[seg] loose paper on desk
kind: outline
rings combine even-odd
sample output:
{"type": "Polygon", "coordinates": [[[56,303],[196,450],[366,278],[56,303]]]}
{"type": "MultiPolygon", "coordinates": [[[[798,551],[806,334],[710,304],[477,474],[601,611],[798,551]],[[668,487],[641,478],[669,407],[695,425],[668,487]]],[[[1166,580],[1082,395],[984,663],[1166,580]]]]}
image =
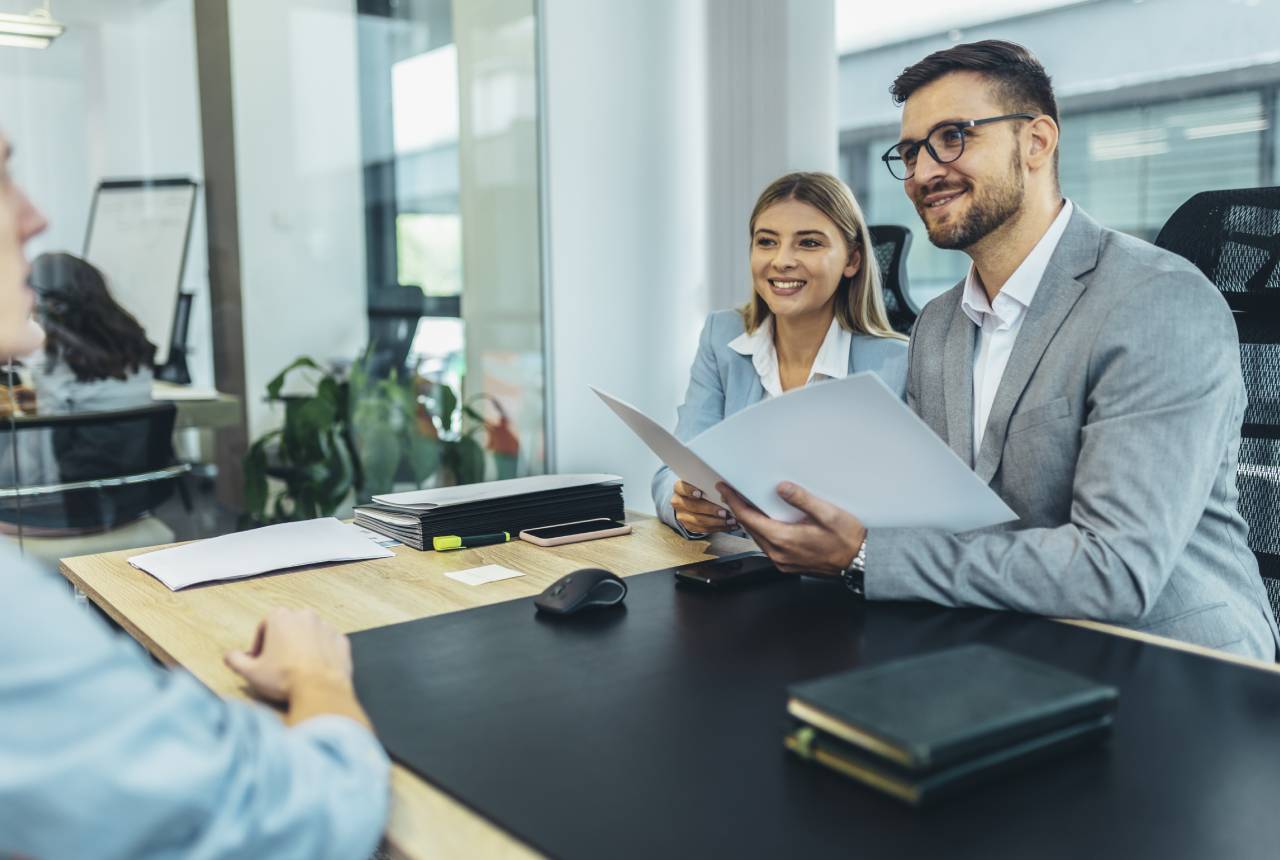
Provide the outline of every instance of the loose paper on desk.
{"type": "Polygon", "coordinates": [[[868,528],[923,527],[960,532],[1014,520],[1017,516],[956,454],[873,373],[863,372],[842,379],[813,384],[757,403],[723,420],[685,444],[640,410],[597,389],[592,389],[679,478],[703,491],[712,502],[724,504],[714,485],[723,480],[773,519],[795,522],[803,515],[775,494],[778,483],[789,480],[858,517],[868,528]]]}
{"type": "Polygon", "coordinates": [[[127,559],[131,565],[152,575],[174,591],[195,584],[246,577],[271,571],[319,563],[362,560],[392,557],[395,553],[370,541],[349,525],[333,517],[274,525],[227,535],[142,554],[127,559]]]}

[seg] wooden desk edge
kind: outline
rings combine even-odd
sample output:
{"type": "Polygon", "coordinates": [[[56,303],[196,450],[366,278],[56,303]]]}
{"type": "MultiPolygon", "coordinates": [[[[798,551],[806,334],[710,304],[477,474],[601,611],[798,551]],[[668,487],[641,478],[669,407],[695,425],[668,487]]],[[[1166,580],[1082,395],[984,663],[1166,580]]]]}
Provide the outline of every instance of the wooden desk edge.
{"type": "Polygon", "coordinates": [[[1235,654],[1195,644],[1117,626],[1102,622],[1080,619],[1052,619],[1060,623],[1068,624],[1142,642],[1160,647],[1181,651],[1273,673],[1280,673],[1280,664],[1235,654]]]}
{"type": "Polygon", "coordinates": [[[94,604],[123,629],[136,641],[145,647],[148,652],[167,666],[173,667],[179,665],[172,655],[151,637],[146,634],[130,619],[76,572],[67,562],[74,561],[77,557],[59,560],[59,572],[77,589],[88,597],[94,604]]]}

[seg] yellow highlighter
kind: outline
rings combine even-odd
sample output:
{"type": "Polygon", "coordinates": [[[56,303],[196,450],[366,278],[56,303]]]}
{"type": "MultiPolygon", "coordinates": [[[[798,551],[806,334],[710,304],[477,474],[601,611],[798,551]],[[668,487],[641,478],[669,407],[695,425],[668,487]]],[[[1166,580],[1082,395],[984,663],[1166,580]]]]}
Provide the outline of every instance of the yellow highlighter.
{"type": "Polygon", "coordinates": [[[461,536],[451,535],[433,537],[432,542],[433,549],[437,551],[447,551],[484,546],[511,541],[510,533],[505,532],[470,536],[461,536]]]}

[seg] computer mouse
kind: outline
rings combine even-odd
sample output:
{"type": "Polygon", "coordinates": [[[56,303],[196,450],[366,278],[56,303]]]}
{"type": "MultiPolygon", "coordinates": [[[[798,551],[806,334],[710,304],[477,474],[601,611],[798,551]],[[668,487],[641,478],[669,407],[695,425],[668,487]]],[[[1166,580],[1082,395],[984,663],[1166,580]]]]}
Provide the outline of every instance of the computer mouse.
{"type": "Polygon", "coordinates": [[[609,607],[622,602],[628,590],[624,581],[610,571],[596,568],[588,568],[575,571],[560,578],[533,600],[538,610],[560,615],[568,615],[595,608],[609,607]]]}

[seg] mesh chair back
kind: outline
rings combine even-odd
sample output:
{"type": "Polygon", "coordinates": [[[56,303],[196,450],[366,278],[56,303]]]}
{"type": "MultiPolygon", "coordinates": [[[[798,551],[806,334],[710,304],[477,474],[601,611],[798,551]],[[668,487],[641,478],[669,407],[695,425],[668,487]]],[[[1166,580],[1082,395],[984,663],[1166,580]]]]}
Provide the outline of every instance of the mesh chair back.
{"type": "MultiPolygon", "coordinates": [[[[8,443],[2,446],[5,456],[11,456],[12,432],[17,432],[19,452],[32,450],[20,442],[24,434],[49,434],[58,471],[57,484],[69,484],[145,474],[176,465],[172,441],[177,408],[171,403],[158,403],[139,408],[107,412],[44,416],[16,421],[11,432],[8,422],[0,422],[0,438],[8,443]]],[[[25,497],[20,505],[10,498],[0,505],[0,519],[33,527],[105,530],[133,521],[166,501],[176,489],[174,480],[154,480],[123,486],[78,488],[25,497]]],[[[18,477],[24,487],[34,483],[22,475],[20,463],[18,477]]]]}
{"type": "Polygon", "coordinates": [[[1198,193],[1182,205],[1161,230],[1155,244],[1189,258],[1220,290],[1233,310],[1239,334],[1242,370],[1249,400],[1244,419],[1237,477],[1240,512],[1250,526],[1249,545],[1256,555],[1274,615],[1280,620],[1280,264],[1280,187],[1198,193]]]}
{"type": "Polygon", "coordinates": [[[870,227],[874,254],[881,273],[884,301],[891,326],[898,332],[909,334],[919,311],[907,297],[908,285],[906,266],[907,255],[912,239],[911,231],[906,227],[894,225],[876,225],[870,227]]]}

